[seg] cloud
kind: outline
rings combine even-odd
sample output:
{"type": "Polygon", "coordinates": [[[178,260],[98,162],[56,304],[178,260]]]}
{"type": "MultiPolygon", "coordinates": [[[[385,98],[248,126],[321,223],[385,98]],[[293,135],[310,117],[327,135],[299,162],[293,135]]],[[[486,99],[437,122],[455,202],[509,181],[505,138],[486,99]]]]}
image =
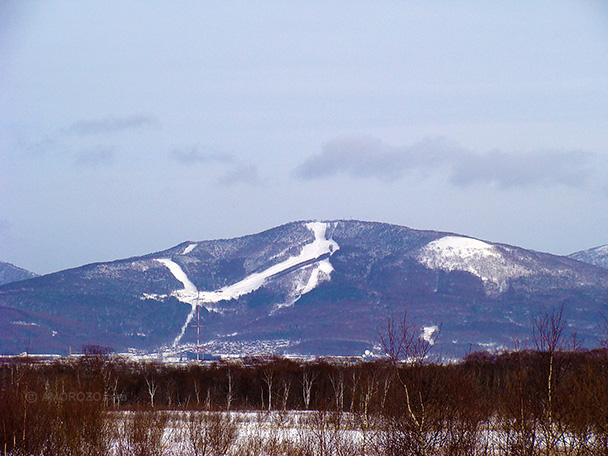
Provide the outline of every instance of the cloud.
{"type": "Polygon", "coordinates": [[[178,162],[185,165],[210,162],[220,162],[229,163],[234,160],[233,156],[229,154],[220,153],[204,150],[202,152],[198,146],[195,146],[188,150],[176,149],[171,152],[171,157],[178,162]]]}
{"type": "MultiPolygon", "coordinates": [[[[19,145],[32,157],[42,157],[51,152],[63,151],[74,146],[80,140],[78,138],[95,135],[117,133],[132,129],[150,128],[158,124],[157,119],[152,116],[142,114],[124,117],[108,117],[104,119],[84,120],[80,120],[65,128],[60,128],[53,133],[45,136],[35,141],[29,141],[24,138],[19,138],[19,145]]],[[[93,160],[100,159],[102,155],[98,150],[97,153],[86,152],[83,156],[83,161],[87,162],[89,158],[93,160]]]]}
{"type": "Polygon", "coordinates": [[[428,139],[410,146],[395,147],[384,144],[381,140],[368,136],[348,136],[337,138],[327,143],[319,154],[310,157],[294,170],[294,175],[301,180],[312,180],[342,174],[359,178],[374,178],[385,181],[394,181],[413,171],[428,173],[446,170],[452,184],[463,187],[479,184],[490,184],[505,188],[542,185],[555,185],[578,186],[583,185],[589,175],[588,169],[590,154],[578,151],[563,152],[549,151],[518,153],[508,153],[498,150],[494,150],[486,154],[476,154],[445,138],[428,139]]]}
{"type": "Polygon", "coordinates": [[[315,179],[340,174],[345,174],[355,177],[369,178],[373,177],[382,180],[394,180],[403,176],[407,171],[437,166],[446,161],[454,151],[459,150],[457,146],[449,143],[443,138],[423,141],[410,147],[394,147],[384,144],[381,140],[368,136],[348,136],[337,138],[327,143],[320,154],[310,157],[295,170],[296,177],[305,180],[315,179]]]}
{"type": "Polygon", "coordinates": [[[241,165],[234,168],[223,176],[217,179],[218,185],[227,186],[240,185],[259,186],[263,184],[263,181],[260,177],[258,169],[255,165],[241,165]]]}
{"type": "Polygon", "coordinates": [[[58,144],[57,140],[52,137],[48,136],[42,138],[35,142],[30,143],[26,143],[25,140],[20,140],[24,145],[26,152],[31,155],[35,157],[42,157],[49,151],[57,148],[58,144]]]}
{"type": "Polygon", "coordinates": [[[574,187],[582,186],[590,175],[588,165],[591,154],[574,151],[567,152],[549,151],[531,152],[515,154],[508,154],[497,149],[482,156],[470,154],[462,157],[452,164],[453,170],[451,181],[455,184],[461,186],[468,186],[479,183],[494,184],[504,188],[544,185],[562,185],[574,187]]]}
{"type": "Polygon", "coordinates": [[[225,153],[214,151],[208,148],[199,146],[194,146],[189,149],[176,149],[172,151],[170,155],[172,159],[185,166],[209,163],[220,163],[226,165],[230,165],[225,173],[216,179],[216,183],[221,186],[232,186],[239,185],[258,186],[263,184],[258,169],[255,165],[239,164],[237,159],[233,155],[225,153]]]}
{"type": "Polygon", "coordinates": [[[99,146],[94,148],[82,151],[78,156],[76,162],[77,165],[94,167],[103,166],[111,166],[114,162],[115,154],[115,150],[113,147],[99,146]]]}
{"type": "Polygon", "coordinates": [[[79,120],[61,131],[68,135],[83,136],[99,134],[116,133],[131,129],[148,128],[155,126],[159,123],[155,117],[142,114],[123,117],[115,117],[111,116],[103,119],[79,120]]]}

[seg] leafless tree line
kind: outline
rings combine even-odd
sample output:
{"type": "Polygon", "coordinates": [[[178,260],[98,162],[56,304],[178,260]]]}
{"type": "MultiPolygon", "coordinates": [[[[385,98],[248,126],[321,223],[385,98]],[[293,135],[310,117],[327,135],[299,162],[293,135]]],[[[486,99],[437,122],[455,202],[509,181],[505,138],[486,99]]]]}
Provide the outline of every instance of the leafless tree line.
{"type": "Polygon", "coordinates": [[[83,357],[62,359],[49,363],[35,363],[25,359],[4,359],[0,365],[0,452],[5,455],[154,455],[159,454],[218,455],[532,455],[608,455],[608,347],[583,351],[574,337],[567,337],[563,310],[556,310],[534,320],[533,348],[496,354],[485,352],[472,353],[459,363],[430,362],[428,356],[433,344],[406,317],[389,321],[380,338],[387,357],[373,362],[341,362],[325,360],[301,362],[275,357],[208,364],[168,365],[128,361],[99,347],[88,347],[83,357]],[[256,423],[245,423],[256,415],[256,423]]]}

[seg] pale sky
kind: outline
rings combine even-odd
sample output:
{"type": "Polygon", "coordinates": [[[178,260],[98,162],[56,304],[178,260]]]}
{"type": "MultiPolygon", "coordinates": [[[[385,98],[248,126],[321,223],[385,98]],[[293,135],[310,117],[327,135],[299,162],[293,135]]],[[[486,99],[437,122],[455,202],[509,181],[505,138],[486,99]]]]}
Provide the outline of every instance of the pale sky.
{"type": "Polygon", "coordinates": [[[608,243],[608,4],[603,1],[271,1],[120,1],[1,1],[0,6],[0,259],[39,273],[154,252],[182,242],[241,236],[295,220],[347,218],[388,222],[416,228],[447,231],[562,255],[608,243]]]}

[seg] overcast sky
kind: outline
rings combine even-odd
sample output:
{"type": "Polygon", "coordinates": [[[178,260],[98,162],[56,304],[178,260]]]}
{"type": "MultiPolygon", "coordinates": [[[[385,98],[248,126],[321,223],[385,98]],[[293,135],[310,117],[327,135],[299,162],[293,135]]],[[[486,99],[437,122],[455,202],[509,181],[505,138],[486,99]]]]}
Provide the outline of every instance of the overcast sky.
{"type": "Polygon", "coordinates": [[[608,243],[608,4],[603,1],[271,1],[120,1],[1,1],[0,6],[0,259],[40,273],[162,250],[184,241],[232,237],[257,232],[291,221],[306,219],[364,219],[453,232],[563,255],[608,243]]]}

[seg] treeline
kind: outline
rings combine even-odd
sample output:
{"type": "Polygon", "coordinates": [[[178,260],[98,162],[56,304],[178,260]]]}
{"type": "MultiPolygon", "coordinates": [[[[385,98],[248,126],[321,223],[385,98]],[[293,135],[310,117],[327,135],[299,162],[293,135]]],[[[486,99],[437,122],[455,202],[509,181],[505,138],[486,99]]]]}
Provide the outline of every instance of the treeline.
{"type": "MultiPolygon", "coordinates": [[[[129,410],[133,433],[145,433],[120,454],[148,454],[154,434],[161,439],[158,428],[166,425],[168,410],[184,413],[184,429],[193,429],[192,437],[202,435],[214,426],[218,435],[229,429],[234,443],[236,429],[227,412],[254,411],[278,413],[311,410],[309,428],[356,432],[358,437],[349,441],[350,452],[326,449],[326,454],[441,455],[470,455],[511,454],[515,455],[608,454],[608,350],[567,350],[547,345],[538,348],[499,354],[473,353],[460,362],[451,364],[428,363],[423,356],[427,347],[410,345],[419,341],[405,337],[406,331],[397,332],[385,340],[388,358],[371,362],[341,362],[324,360],[302,362],[276,357],[199,364],[173,365],[131,361],[93,347],[80,357],[58,359],[50,363],[36,363],[26,358],[5,359],[0,366],[0,450],[7,455],[108,454],[127,438],[127,428],[116,425],[129,410]],[[136,442],[149,442],[136,452],[136,442]],[[224,412],[196,415],[192,411],[224,412]]],[[[194,452],[184,454],[234,454],[226,444],[221,452],[194,452]]],[[[292,448],[273,454],[298,454],[292,448]]]]}

